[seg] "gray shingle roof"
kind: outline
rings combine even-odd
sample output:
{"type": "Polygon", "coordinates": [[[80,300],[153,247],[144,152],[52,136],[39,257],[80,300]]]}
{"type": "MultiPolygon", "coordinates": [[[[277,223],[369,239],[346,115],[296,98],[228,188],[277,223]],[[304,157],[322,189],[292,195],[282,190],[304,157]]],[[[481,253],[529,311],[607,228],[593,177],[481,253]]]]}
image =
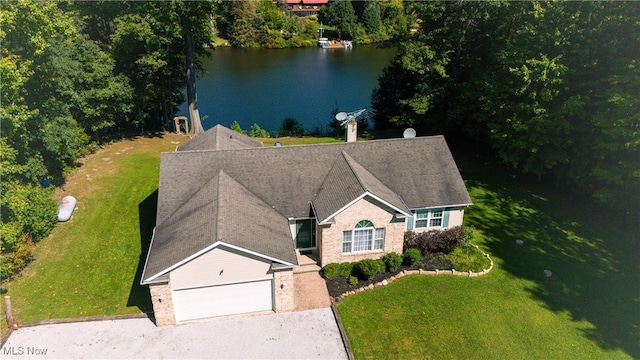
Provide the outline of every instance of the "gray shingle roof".
{"type": "Polygon", "coordinates": [[[164,274],[171,267],[208,248],[219,241],[287,263],[297,265],[297,258],[287,219],[274,210],[229,176],[221,169],[190,197],[184,200],[171,216],[157,226],[142,279],[146,281],[160,274],[164,274]]]}
{"type": "Polygon", "coordinates": [[[457,167],[444,138],[439,136],[399,139],[377,140],[360,142],[242,149],[217,151],[182,151],[162,154],[160,176],[157,223],[159,224],[174,211],[178,204],[188,198],[208,181],[218,170],[223,169],[227,174],[286,217],[302,218],[310,215],[310,204],[336,161],[345,152],[359,164],[386,186],[400,196],[409,209],[454,205],[470,204],[471,201],[457,167]]]}
{"type": "Polygon", "coordinates": [[[312,201],[318,213],[330,215],[366,190],[400,210],[472,204],[470,198],[454,160],[443,136],[431,136],[346,143],[205,151],[180,151],[162,154],[161,161],[156,232],[145,270],[145,276],[150,276],[155,263],[168,264],[179,262],[181,257],[190,256],[207,245],[213,233],[222,240],[232,238],[238,241],[238,246],[288,262],[293,263],[295,254],[285,251],[286,245],[294,252],[294,245],[289,232],[287,245],[280,237],[288,231],[288,218],[305,218],[313,215],[311,208],[312,201]],[[260,244],[266,231],[278,244],[260,244]],[[212,221],[223,210],[235,214],[212,221]],[[222,185],[219,189],[214,189],[214,184],[222,185]],[[224,202],[217,198],[224,195],[224,202]]]}
{"type": "Polygon", "coordinates": [[[341,154],[336,160],[322,184],[317,194],[312,201],[315,212],[319,222],[326,222],[337,212],[356,199],[367,193],[371,194],[386,202],[398,210],[407,213],[411,212],[400,198],[394,191],[390,189],[344,151],[341,154]]]}
{"type": "Polygon", "coordinates": [[[217,125],[212,128],[181,145],[177,149],[177,151],[206,150],[238,149],[243,148],[258,147],[262,147],[262,143],[250,137],[220,125],[217,125]]]}

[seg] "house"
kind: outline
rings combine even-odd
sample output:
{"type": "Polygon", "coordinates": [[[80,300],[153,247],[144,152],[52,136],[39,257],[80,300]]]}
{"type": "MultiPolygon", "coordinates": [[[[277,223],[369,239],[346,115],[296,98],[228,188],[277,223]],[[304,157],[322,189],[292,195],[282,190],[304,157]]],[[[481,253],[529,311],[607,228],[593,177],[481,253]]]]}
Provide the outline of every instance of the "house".
{"type": "Polygon", "coordinates": [[[161,159],[156,225],[140,283],[149,285],[157,324],[162,325],[209,317],[269,310],[277,312],[292,311],[295,282],[293,269],[299,267],[300,253],[312,253],[318,260],[318,265],[380,257],[388,252],[402,253],[404,233],[408,230],[442,229],[462,224],[464,211],[471,201],[455,162],[443,136],[437,136],[279,147],[262,147],[255,140],[219,125],[182,145],[174,152],[162,154],[161,159]]]}
{"type": "Polygon", "coordinates": [[[288,11],[293,14],[303,17],[318,14],[321,7],[328,4],[329,0],[282,0],[281,2],[287,4],[288,11]]]}

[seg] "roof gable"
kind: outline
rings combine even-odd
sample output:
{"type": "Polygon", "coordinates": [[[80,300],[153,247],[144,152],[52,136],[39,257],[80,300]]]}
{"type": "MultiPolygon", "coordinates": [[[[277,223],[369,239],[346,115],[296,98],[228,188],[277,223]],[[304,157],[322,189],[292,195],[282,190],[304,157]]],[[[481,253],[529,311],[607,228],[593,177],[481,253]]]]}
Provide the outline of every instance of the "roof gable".
{"type": "Polygon", "coordinates": [[[222,243],[250,253],[261,254],[268,259],[290,264],[298,264],[287,220],[223,171],[219,170],[215,175],[187,199],[168,217],[158,224],[150,248],[142,280],[148,281],[171,270],[194,256],[210,250],[215,244],[222,243]],[[261,232],[256,235],[256,229],[261,232]]]}
{"type": "Polygon", "coordinates": [[[312,203],[318,222],[323,223],[328,221],[345,208],[365,195],[369,195],[388,205],[398,211],[408,215],[410,211],[402,201],[400,197],[348,154],[347,152],[343,150],[328,173],[312,203]]]}

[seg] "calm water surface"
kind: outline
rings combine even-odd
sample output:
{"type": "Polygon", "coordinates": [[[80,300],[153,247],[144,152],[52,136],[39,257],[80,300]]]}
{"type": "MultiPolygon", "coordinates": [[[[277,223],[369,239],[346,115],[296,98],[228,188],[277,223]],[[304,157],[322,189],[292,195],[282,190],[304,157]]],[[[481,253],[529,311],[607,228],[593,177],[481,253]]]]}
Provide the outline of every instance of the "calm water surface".
{"type": "MultiPolygon", "coordinates": [[[[309,132],[319,127],[325,130],[332,117],[331,112],[334,107],[347,112],[370,107],[371,92],[377,84],[377,77],[395,54],[395,49],[380,49],[370,45],[366,46],[358,45],[351,50],[310,48],[296,49],[250,49],[218,48],[212,51],[212,57],[204,62],[207,74],[197,81],[198,104],[204,128],[208,129],[217,124],[228,126],[236,119],[246,131],[255,123],[271,132],[277,132],[285,117],[295,117],[309,132]]],[[[179,115],[187,115],[186,103],[179,110],[179,115]]]]}

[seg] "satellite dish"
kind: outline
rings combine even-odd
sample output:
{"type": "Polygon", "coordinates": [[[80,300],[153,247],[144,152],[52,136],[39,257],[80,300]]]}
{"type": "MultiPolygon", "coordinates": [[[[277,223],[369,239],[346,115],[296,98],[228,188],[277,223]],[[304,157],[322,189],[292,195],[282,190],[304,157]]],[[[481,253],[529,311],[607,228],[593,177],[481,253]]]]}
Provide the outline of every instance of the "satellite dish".
{"type": "Polygon", "coordinates": [[[335,115],[336,120],[341,121],[343,121],[347,119],[348,115],[346,112],[340,112],[335,115]]]}
{"type": "Polygon", "coordinates": [[[412,138],[416,137],[416,131],[412,128],[408,128],[404,130],[403,135],[404,138],[412,138]]]}

